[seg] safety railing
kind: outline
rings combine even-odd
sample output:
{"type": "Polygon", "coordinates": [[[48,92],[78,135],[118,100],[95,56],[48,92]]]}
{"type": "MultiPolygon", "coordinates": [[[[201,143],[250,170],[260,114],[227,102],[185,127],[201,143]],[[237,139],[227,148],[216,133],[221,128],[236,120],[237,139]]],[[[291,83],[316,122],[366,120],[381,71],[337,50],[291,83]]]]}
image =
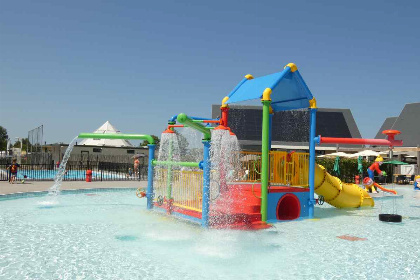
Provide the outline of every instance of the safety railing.
{"type": "Polygon", "coordinates": [[[289,153],[281,151],[271,151],[270,154],[270,182],[273,184],[278,184],[294,186],[308,186],[309,162],[309,153],[289,153]]]}
{"type": "Polygon", "coordinates": [[[202,200],[203,178],[203,171],[173,171],[172,191],[173,205],[175,206],[184,208],[201,212],[202,210],[202,200]]]}
{"type": "Polygon", "coordinates": [[[173,201],[173,206],[201,212],[202,210],[202,199],[203,177],[203,171],[197,171],[173,170],[169,173],[171,178],[168,177],[168,169],[164,168],[156,168],[155,173],[154,181],[155,201],[159,204],[164,204],[165,200],[172,199],[173,201]]]}
{"type": "Polygon", "coordinates": [[[282,151],[272,151],[271,150],[269,160],[270,158],[270,174],[269,172],[270,177],[269,179],[270,183],[280,184],[284,184],[287,185],[289,181],[290,183],[291,173],[292,169],[290,168],[294,165],[292,163],[287,161],[287,154],[289,153],[282,151]]]}
{"type": "Polygon", "coordinates": [[[240,154],[239,159],[241,167],[239,171],[238,177],[238,181],[245,182],[253,182],[260,181],[261,169],[261,152],[255,152],[241,151],[240,154]]]}
{"type": "MultiPolygon", "coordinates": [[[[309,162],[309,153],[294,153],[296,152],[289,153],[282,151],[271,151],[269,159],[270,165],[269,180],[271,184],[287,185],[294,186],[308,186],[309,162]]],[[[239,172],[239,181],[244,182],[256,182],[260,181],[261,167],[261,152],[240,152],[240,158],[241,168],[239,172]]]]}

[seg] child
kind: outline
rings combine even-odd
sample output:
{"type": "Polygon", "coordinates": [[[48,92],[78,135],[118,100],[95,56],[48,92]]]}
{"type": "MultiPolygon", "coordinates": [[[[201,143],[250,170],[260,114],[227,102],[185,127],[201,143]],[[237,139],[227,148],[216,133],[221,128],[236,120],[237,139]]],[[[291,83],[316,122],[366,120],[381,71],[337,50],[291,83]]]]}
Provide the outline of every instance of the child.
{"type": "MultiPolygon", "coordinates": [[[[369,167],[367,171],[370,179],[374,182],[374,174],[375,170],[379,175],[385,175],[386,173],[382,171],[381,171],[379,167],[383,164],[383,158],[379,155],[375,160],[375,162],[369,167]]],[[[372,186],[372,190],[376,192],[376,190],[374,186],[372,186]]]]}
{"type": "Polygon", "coordinates": [[[18,169],[20,166],[20,165],[16,163],[16,159],[13,159],[12,164],[6,169],[9,169],[10,174],[9,178],[9,182],[10,184],[14,184],[15,179],[16,180],[18,169]]]}

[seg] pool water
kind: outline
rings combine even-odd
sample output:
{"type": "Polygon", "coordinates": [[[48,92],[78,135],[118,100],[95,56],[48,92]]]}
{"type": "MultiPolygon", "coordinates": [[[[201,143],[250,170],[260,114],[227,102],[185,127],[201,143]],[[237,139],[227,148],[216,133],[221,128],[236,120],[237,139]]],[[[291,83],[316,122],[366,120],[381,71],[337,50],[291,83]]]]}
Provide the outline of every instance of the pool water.
{"type": "MultiPolygon", "coordinates": [[[[29,180],[35,179],[40,180],[52,180],[56,177],[57,170],[19,170],[16,177],[19,181],[20,180],[24,179],[29,180]]],[[[86,177],[86,170],[68,170],[62,179],[67,180],[84,180],[86,177]]],[[[93,179],[108,178],[126,178],[126,174],[113,174],[106,171],[101,174],[100,172],[92,172],[93,179]]],[[[7,175],[6,171],[3,172],[7,175]]]]}
{"type": "MultiPolygon", "coordinates": [[[[57,170],[19,170],[17,174],[17,179],[24,179],[26,175],[26,179],[54,179],[57,172],[57,170]]],[[[70,170],[64,175],[64,179],[82,179],[86,178],[86,171],[84,170],[70,170]]]]}
{"type": "Polygon", "coordinates": [[[56,199],[45,196],[0,200],[0,279],[418,279],[420,272],[420,193],[406,187],[396,190],[405,196],[401,199],[377,201],[374,209],[339,210],[326,205],[315,207],[316,219],[279,223],[267,230],[257,231],[206,230],[195,225],[146,210],[146,200],[137,198],[134,190],[69,194],[60,195],[56,199]],[[396,224],[380,222],[377,214],[392,210],[393,202],[404,219],[402,223],[396,224]],[[363,241],[351,241],[336,237],[348,235],[367,239],[363,241]]]}

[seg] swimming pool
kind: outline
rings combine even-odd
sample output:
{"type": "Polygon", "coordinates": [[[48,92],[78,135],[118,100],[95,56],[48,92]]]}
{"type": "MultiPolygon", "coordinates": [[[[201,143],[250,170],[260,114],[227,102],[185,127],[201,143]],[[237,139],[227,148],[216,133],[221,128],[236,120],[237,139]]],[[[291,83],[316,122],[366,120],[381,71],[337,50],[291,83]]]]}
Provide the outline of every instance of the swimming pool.
{"type": "MultiPolygon", "coordinates": [[[[29,180],[53,180],[58,170],[19,170],[17,174],[17,179],[20,180],[24,179],[29,180]]],[[[116,179],[121,179],[126,178],[126,174],[117,173],[113,173],[106,171],[102,172],[98,172],[92,171],[92,179],[95,180],[107,179],[111,178],[116,179]]],[[[84,180],[86,177],[86,170],[68,170],[64,176],[64,180],[84,180]]],[[[3,170],[6,179],[7,170],[3,170]]]]}
{"type": "Polygon", "coordinates": [[[280,223],[269,229],[260,231],[205,230],[197,226],[146,210],[146,200],[135,197],[135,190],[99,192],[66,192],[54,199],[44,196],[38,196],[16,199],[0,199],[0,279],[211,279],[417,279],[420,274],[420,194],[407,187],[396,189],[405,197],[395,201],[399,212],[404,218],[400,224],[378,222],[378,214],[392,207],[393,200],[377,201],[374,209],[340,210],[324,205],[316,208],[315,214],[318,219],[280,223]],[[368,239],[364,241],[350,241],[336,238],[343,235],[349,235],[368,239]]]}

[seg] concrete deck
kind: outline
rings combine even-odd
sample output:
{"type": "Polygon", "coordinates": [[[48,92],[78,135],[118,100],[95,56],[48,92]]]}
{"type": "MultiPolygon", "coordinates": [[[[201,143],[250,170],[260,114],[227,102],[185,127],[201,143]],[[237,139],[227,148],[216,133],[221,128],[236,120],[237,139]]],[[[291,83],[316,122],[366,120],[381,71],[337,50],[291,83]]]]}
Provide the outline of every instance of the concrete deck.
{"type": "MultiPolygon", "coordinates": [[[[92,182],[88,183],[83,181],[63,181],[61,188],[61,190],[83,189],[100,188],[140,188],[138,187],[147,188],[147,181],[112,181],[92,182]]],[[[46,191],[55,183],[52,181],[34,181],[26,182],[23,184],[19,182],[14,184],[10,184],[6,181],[0,181],[0,194],[9,194],[21,192],[46,191]]]]}

